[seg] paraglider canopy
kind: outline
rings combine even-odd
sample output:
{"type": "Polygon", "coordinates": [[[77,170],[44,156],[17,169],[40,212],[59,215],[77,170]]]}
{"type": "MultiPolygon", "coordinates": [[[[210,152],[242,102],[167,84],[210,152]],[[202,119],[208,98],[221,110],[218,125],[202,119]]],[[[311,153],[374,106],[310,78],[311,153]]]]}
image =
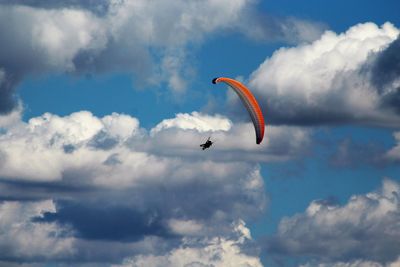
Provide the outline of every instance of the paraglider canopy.
{"type": "Polygon", "coordinates": [[[246,108],[252,120],[255,129],[256,137],[256,143],[259,144],[262,142],[264,135],[264,131],[265,127],[264,118],[260,107],[254,96],[248,88],[240,82],[236,80],[229,78],[223,77],[213,78],[212,83],[215,84],[221,82],[225,83],[236,92],[239,97],[246,108]]]}

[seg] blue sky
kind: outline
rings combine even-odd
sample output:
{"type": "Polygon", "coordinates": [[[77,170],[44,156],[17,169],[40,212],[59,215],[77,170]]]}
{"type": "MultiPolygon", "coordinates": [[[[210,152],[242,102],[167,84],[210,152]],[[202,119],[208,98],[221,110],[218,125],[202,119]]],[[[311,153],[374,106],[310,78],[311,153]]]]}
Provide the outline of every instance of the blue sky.
{"type": "Polygon", "coordinates": [[[0,266],[66,266],[72,262],[78,266],[394,266],[400,262],[399,196],[400,192],[400,67],[400,22],[398,1],[262,1],[241,0],[191,1],[77,1],[73,0],[41,1],[6,1],[0,1],[0,220],[0,266]],[[262,107],[267,125],[264,143],[255,145],[254,131],[246,111],[235,95],[224,86],[211,84],[211,80],[219,76],[237,78],[250,87],[262,107]],[[203,153],[197,146],[210,136],[217,142],[203,153]]]}

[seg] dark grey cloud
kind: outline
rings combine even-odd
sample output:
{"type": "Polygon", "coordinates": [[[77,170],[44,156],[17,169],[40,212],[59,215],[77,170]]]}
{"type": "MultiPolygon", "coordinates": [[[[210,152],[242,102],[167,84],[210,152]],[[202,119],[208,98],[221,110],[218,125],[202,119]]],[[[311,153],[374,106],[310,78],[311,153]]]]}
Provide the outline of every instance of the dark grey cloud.
{"type": "Polygon", "coordinates": [[[76,147],[70,144],[67,144],[63,146],[63,149],[65,153],[72,153],[76,148],[76,147]]]}
{"type": "Polygon", "coordinates": [[[312,202],[304,213],[285,218],[280,222],[277,234],[266,240],[266,249],[270,254],[284,258],[288,257],[314,259],[320,262],[350,262],[358,260],[377,262],[383,264],[395,261],[400,255],[400,244],[399,239],[400,235],[399,214],[399,184],[394,181],[385,179],[381,190],[363,195],[352,196],[346,204],[340,205],[334,203],[317,201],[312,202]]]}
{"type": "Polygon", "coordinates": [[[66,225],[72,228],[78,238],[93,240],[98,240],[126,242],[130,242],[140,240],[147,236],[157,236],[165,238],[172,235],[165,224],[161,219],[160,212],[156,210],[141,211],[133,209],[131,206],[117,205],[110,204],[107,199],[93,205],[84,204],[73,201],[62,200],[56,203],[57,213],[50,212],[44,213],[43,216],[34,219],[35,222],[56,222],[62,225],[66,225]]]}
{"type": "Polygon", "coordinates": [[[351,138],[347,138],[334,145],[337,149],[329,156],[329,162],[333,167],[348,168],[348,167],[353,168],[363,166],[370,166],[383,167],[390,162],[385,158],[386,149],[384,144],[376,142],[369,142],[365,143],[355,140],[351,138]]]}
{"type": "Polygon", "coordinates": [[[113,148],[114,147],[119,143],[118,139],[111,137],[105,132],[100,132],[94,136],[91,141],[88,145],[98,149],[108,150],[113,148]]]}
{"type": "MultiPolygon", "coordinates": [[[[68,180],[64,181],[56,182],[46,182],[18,181],[3,177],[0,177],[0,201],[20,201],[24,202],[31,201],[37,201],[45,199],[62,199],[70,197],[68,196],[91,195],[102,194],[97,188],[88,186],[84,187],[80,184],[68,180]]],[[[65,175],[68,177],[69,173],[65,175]]]]}
{"type": "Polygon", "coordinates": [[[386,49],[381,52],[376,54],[372,63],[370,67],[372,84],[379,90],[384,93],[381,104],[383,108],[388,108],[393,110],[398,114],[400,114],[400,46],[400,37],[399,37],[389,45],[386,49]]]}
{"type": "Polygon", "coordinates": [[[139,85],[142,83],[152,75],[151,70],[153,67],[152,57],[148,50],[139,43],[136,43],[128,37],[124,37],[125,39],[117,41],[110,35],[106,47],[100,51],[92,50],[83,50],[78,52],[72,60],[75,67],[75,74],[99,74],[111,72],[125,72],[132,73],[137,78],[139,85]]]}
{"type": "Polygon", "coordinates": [[[400,37],[399,37],[390,44],[387,48],[380,52],[375,55],[375,59],[372,63],[371,70],[371,79],[373,84],[380,89],[382,89],[390,84],[394,81],[399,79],[400,75],[400,37]]]}
{"type": "Polygon", "coordinates": [[[10,80],[5,74],[2,80],[1,76],[0,79],[0,114],[7,114],[11,112],[13,110],[17,103],[17,99],[14,95],[14,88],[17,82],[17,81],[10,80]]]}
{"type": "MultiPolygon", "coordinates": [[[[13,189],[31,192],[24,197],[33,196],[45,198],[50,196],[60,200],[56,202],[57,212],[46,213],[43,217],[36,220],[36,222],[56,222],[60,224],[69,226],[76,233],[75,237],[90,240],[103,240],[123,242],[130,242],[137,241],[150,236],[156,236],[166,239],[174,239],[180,236],[168,227],[168,221],[172,219],[187,220],[192,220],[204,223],[207,229],[202,230],[204,236],[219,234],[229,230],[229,224],[239,218],[250,220],[257,218],[264,208],[265,197],[262,191],[249,191],[243,190],[244,182],[239,180],[236,184],[226,184],[219,181],[212,182],[213,177],[205,178],[200,175],[195,180],[179,183],[144,184],[138,188],[131,188],[127,190],[119,190],[101,189],[89,186],[85,189],[72,187],[68,190],[66,185],[48,184],[35,185],[28,189],[29,184],[13,183],[13,189]],[[223,214],[223,218],[217,218],[218,214],[223,214]],[[72,195],[75,200],[69,200],[72,195]]],[[[170,180],[174,177],[165,177],[164,180],[170,180]]],[[[81,173],[79,179],[84,179],[81,173]]]]}
{"type": "Polygon", "coordinates": [[[83,0],[85,1],[79,0],[55,0],[51,1],[43,0],[0,0],[0,4],[5,5],[20,5],[38,8],[52,9],[69,8],[83,9],[87,9],[97,14],[102,15],[106,14],[108,10],[110,4],[110,0],[83,0]]]}
{"type": "MultiPolygon", "coordinates": [[[[181,238],[186,235],[177,231],[180,227],[170,228],[171,220],[198,222],[201,227],[197,228],[197,232],[188,232],[188,237],[192,235],[211,238],[215,236],[229,236],[231,231],[231,223],[239,218],[251,221],[259,216],[264,209],[265,196],[262,189],[243,189],[246,185],[245,179],[239,179],[234,183],[221,180],[221,177],[203,177],[200,172],[194,180],[189,177],[183,178],[187,182],[181,182],[173,177],[161,177],[165,182],[144,182],[139,188],[131,187],[125,190],[109,188],[99,188],[94,185],[87,184],[84,171],[71,174],[66,173],[63,178],[64,182],[38,183],[0,181],[0,198],[4,201],[16,201],[24,203],[50,198],[54,200],[56,209],[31,218],[30,224],[40,227],[44,227],[49,224],[57,225],[57,240],[68,238],[74,238],[73,248],[80,249],[77,253],[60,258],[54,257],[44,257],[39,253],[35,257],[18,256],[10,258],[0,256],[1,260],[14,262],[19,260],[45,262],[50,259],[57,262],[76,262],[76,263],[101,261],[106,262],[119,262],[125,257],[146,253],[145,249],[138,251],[134,248],[149,239],[156,238],[157,242],[165,245],[150,252],[155,254],[164,253],[167,248],[173,249],[181,244],[181,238]],[[111,245],[114,249],[105,249],[111,245]],[[176,182],[167,182],[171,180],[176,182]]],[[[15,249],[10,247],[10,255],[15,255],[15,249]]],[[[0,244],[3,239],[0,234],[0,244]]],[[[226,178],[231,180],[232,176],[226,178]]]]}
{"type": "MultiPolygon", "coordinates": [[[[203,177],[200,172],[195,180],[188,177],[186,182],[167,182],[175,179],[171,177],[163,177],[164,182],[146,182],[137,188],[133,187],[123,190],[104,188],[86,184],[86,178],[84,172],[75,172],[70,178],[67,173],[62,179],[66,182],[36,183],[0,181],[0,195],[2,200],[24,202],[37,201],[50,198],[55,200],[56,210],[31,218],[31,223],[38,227],[44,227],[48,224],[58,225],[58,232],[64,229],[63,236],[58,235],[57,239],[71,238],[75,240],[73,247],[80,251],[62,258],[36,256],[30,259],[38,262],[52,260],[58,262],[73,262],[77,263],[98,261],[119,263],[124,257],[149,253],[144,249],[135,249],[143,243],[147,243],[146,240],[155,238],[159,244],[165,244],[157,249],[152,242],[147,249],[152,248],[153,254],[163,253],[180,245],[184,234],[176,231],[180,229],[179,225],[173,228],[170,227],[171,220],[198,222],[201,227],[197,228],[197,232],[188,232],[188,236],[194,235],[200,237],[229,236],[231,231],[231,223],[239,218],[249,220],[256,219],[264,209],[264,190],[252,189],[244,189],[246,183],[239,178],[234,184],[216,177],[203,177]]],[[[28,257],[20,256],[13,258],[0,257],[3,261],[30,261],[28,257]]],[[[3,239],[0,234],[0,244],[3,239]]],[[[15,249],[11,248],[14,254],[15,249]]]]}

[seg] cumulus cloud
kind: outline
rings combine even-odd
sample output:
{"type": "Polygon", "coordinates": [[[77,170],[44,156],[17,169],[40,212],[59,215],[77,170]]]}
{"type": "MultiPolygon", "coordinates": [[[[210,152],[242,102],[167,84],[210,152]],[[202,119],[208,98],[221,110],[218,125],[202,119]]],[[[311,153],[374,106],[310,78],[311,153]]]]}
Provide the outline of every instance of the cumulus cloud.
{"type": "Polygon", "coordinates": [[[0,259],[9,259],[17,261],[22,258],[31,261],[39,260],[60,259],[66,258],[74,254],[74,238],[70,237],[69,228],[63,228],[55,223],[37,223],[31,220],[37,217],[41,217],[45,212],[54,213],[55,209],[54,203],[49,200],[33,202],[0,201],[0,259]]]}
{"type": "Polygon", "coordinates": [[[368,125],[375,125],[396,126],[400,125],[400,116],[397,108],[398,90],[398,67],[394,55],[399,55],[398,40],[399,30],[392,24],[386,23],[380,27],[372,23],[366,23],[353,26],[344,33],[339,34],[329,31],[325,32],[319,39],[311,43],[289,48],[282,48],[277,51],[269,58],[251,75],[249,83],[259,98],[272,123],[279,124],[290,124],[307,125],[341,123],[354,123],[368,125]],[[381,78],[377,78],[381,72],[387,73],[381,78]]]}
{"type": "Polygon", "coordinates": [[[210,239],[197,240],[191,239],[184,240],[183,244],[177,248],[164,255],[142,255],[126,259],[122,265],[112,265],[115,267],[125,267],[134,266],[138,267],[151,266],[157,267],[190,266],[196,267],[209,266],[221,267],[225,266],[238,267],[244,266],[253,267],[261,267],[262,265],[258,257],[253,255],[247,255],[241,251],[240,246],[252,239],[250,238],[249,231],[244,225],[242,221],[238,221],[240,222],[235,226],[236,238],[229,238],[217,237],[210,239]]]}
{"type": "Polygon", "coordinates": [[[280,222],[277,234],[267,241],[268,252],[286,256],[306,256],[321,262],[359,262],[366,262],[367,265],[342,265],[346,266],[381,266],[397,260],[399,256],[400,246],[399,238],[400,234],[399,222],[399,201],[400,185],[393,180],[385,179],[381,188],[377,191],[361,195],[352,196],[346,204],[341,206],[324,201],[313,201],[304,213],[285,218],[280,222]],[[383,265],[368,265],[368,262],[375,262],[383,265]]]}
{"type": "MultiPolygon", "coordinates": [[[[240,228],[246,236],[251,236],[244,226],[232,226],[232,222],[255,220],[265,210],[267,202],[263,179],[256,159],[248,156],[253,152],[263,155],[254,141],[230,149],[226,143],[240,134],[245,137],[254,131],[251,125],[240,126],[235,130],[236,126],[226,118],[219,115],[212,116],[195,112],[191,114],[180,114],[172,119],[165,120],[149,131],[141,128],[138,119],[129,116],[115,113],[99,118],[85,110],[63,117],[48,113],[25,122],[19,120],[7,122],[0,133],[0,201],[18,206],[28,203],[47,203],[49,207],[33,213],[26,213],[23,219],[30,229],[38,227],[48,239],[43,245],[50,244],[59,248],[59,254],[42,257],[41,251],[31,250],[32,255],[18,254],[16,247],[9,247],[12,258],[0,254],[0,260],[4,262],[23,261],[90,262],[97,261],[117,263],[126,258],[148,260],[146,254],[165,259],[181,250],[186,251],[185,239],[204,239],[202,246],[190,248],[203,254],[214,241],[221,240],[215,249],[227,245],[233,254],[224,256],[223,262],[234,256],[250,262],[256,262],[257,258],[240,251],[241,246],[248,247],[244,243],[239,245],[231,235],[240,228]],[[221,136],[220,143],[215,145],[216,154],[209,153],[210,158],[198,147],[199,143],[191,138],[198,137],[200,141],[210,133],[221,136]],[[163,151],[171,149],[171,142],[161,142],[161,136],[169,140],[182,141],[175,153],[163,151]],[[222,157],[217,160],[218,153],[231,156],[226,159],[222,157]]],[[[273,143],[279,143],[296,151],[301,151],[303,138],[307,139],[307,133],[300,129],[283,135],[278,133],[269,137],[273,143]]],[[[275,152],[280,160],[296,156],[289,148],[284,156],[282,150],[268,152],[273,159],[275,152]]],[[[10,230],[18,220],[14,217],[3,224],[10,230]]],[[[205,257],[204,262],[220,264],[216,259],[205,257]]],[[[0,244],[6,244],[9,237],[0,235],[0,244]]]]}
{"type": "Polygon", "coordinates": [[[89,112],[83,111],[63,117],[47,113],[42,116],[30,119],[28,123],[20,122],[9,128],[0,137],[0,153],[3,159],[0,165],[0,175],[13,180],[52,181],[59,181],[77,170],[85,170],[89,173],[86,180],[98,185],[122,187],[132,184],[143,176],[156,178],[164,175],[179,176],[192,168],[196,170],[203,169],[207,173],[218,175],[219,163],[223,167],[225,174],[229,173],[229,166],[238,166],[235,162],[245,161],[263,161],[286,160],[306,153],[310,137],[308,132],[300,128],[280,127],[267,128],[267,137],[262,146],[255,145],[254,130],[252,124],[243,124],[235,125],[228,119],[219,115],[213,116],[205,115],[195,112],[191,114],[178,114],[176,118],[162,121],[148,133],[139,127],[138,120],[127,115],[113,114],[98,119],[89,112]],[[199,154],[199,144],[210,135],[218,142],[204,161],[204,154],[199,154]],[[177,156],[191,157],[192,161],[180,167],[180,159],[176,159],[177,156]],[[209,160],[222,156],[218,164],[209,160]],[[123,175],[130,172],[129,176],[123,175]]]}
{"type": "Polygon", "coordinates": [[[177,113],[176,118],[170,119],[166,119],[159,123],[152,131],[153,135],[165,129],[176,128],[184,130],[196,130],[200,132],[228,131],[232,126],[232,122],[225,118],[219,115],[214,116],[203,114],[196,112],[189,114],[177,113]]]}

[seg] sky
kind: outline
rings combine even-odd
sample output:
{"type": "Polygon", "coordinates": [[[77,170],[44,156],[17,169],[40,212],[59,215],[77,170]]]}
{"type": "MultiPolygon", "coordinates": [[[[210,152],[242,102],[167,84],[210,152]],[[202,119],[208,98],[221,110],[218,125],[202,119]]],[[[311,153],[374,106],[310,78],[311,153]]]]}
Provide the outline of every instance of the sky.
{"type": "Polygon", "coordinates": [[[400,22],[398,0],[308,1],[204,0],[86,0],[0,0],[0,266],[165,267],[259,267],[263,266],[332,267],[400,267],[400,22]],[[254,129],[248,114],[237,95],[224,84],[211,84],[212,79],[220,76],[234,78],[246,84],[258,100],[266,121],[265,136],[262,144],[256,145],[254,129]],[[204,152],[199,147],[209,136],[216,143],[204,152]]]}

